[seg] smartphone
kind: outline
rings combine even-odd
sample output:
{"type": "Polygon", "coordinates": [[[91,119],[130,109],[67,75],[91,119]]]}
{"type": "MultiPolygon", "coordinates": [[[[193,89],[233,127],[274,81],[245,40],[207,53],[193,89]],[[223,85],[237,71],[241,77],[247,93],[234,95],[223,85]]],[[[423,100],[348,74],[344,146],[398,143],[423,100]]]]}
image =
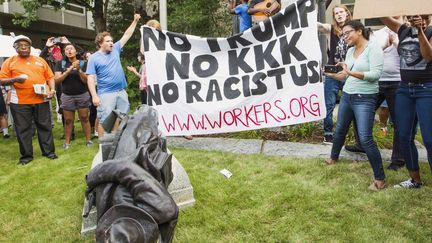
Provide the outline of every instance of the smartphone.
{"type": "Polygon", "coordinates": [[[337,73],[343,70],[344,69],[340,66],[332,65],[325,65],[324,68],[324,72],[329,73],[337,73]]]}
{"type": "Polygon", "coordinates": [[[60,37],[55,37],[53,40],[54,44],[55,42],[56,44],[61,42],[60,37]]]}

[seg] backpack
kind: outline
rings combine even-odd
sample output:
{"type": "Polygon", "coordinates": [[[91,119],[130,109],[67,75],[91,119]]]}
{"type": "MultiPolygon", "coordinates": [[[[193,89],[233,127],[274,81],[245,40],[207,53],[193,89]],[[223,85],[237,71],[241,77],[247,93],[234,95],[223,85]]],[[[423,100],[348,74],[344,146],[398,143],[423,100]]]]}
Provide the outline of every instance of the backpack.
{"type": "MultiPolygon", "coordinates": [[[[66,62],[67,61],[63,59],[61,62],[61,67],[63,71],[65,68],[66,62]]],[[[85,61],[84,60],[78,60],[80,61],[80,65],[81,71],[83,67],[85,63],[85,61]]]]}

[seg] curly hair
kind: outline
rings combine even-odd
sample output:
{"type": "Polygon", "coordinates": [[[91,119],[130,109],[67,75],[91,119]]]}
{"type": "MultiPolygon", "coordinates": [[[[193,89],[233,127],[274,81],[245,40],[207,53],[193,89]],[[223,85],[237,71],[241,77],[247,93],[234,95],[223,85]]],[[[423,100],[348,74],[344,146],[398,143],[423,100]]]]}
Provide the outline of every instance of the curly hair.
{"type": "Polygon", "coordinates": [[[104,38],[104,37],[109,36],[111,36],[109,32],[103,31],[105,32],[101,32],[96,35],[95,39],[95,43],[98,49],[99,47],[100,49],[100,44],[103,42],[104,38]]]}

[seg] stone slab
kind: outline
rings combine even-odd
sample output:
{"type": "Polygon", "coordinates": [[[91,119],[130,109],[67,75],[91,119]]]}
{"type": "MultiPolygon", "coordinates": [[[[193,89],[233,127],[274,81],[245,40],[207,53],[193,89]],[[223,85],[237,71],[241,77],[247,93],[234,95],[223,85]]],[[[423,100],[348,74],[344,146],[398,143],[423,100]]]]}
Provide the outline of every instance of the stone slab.
{"type": "MultiPolygon", "coordinates": [[[[257,154],[261,153],[266,155],[277,156],[289,156],[303,158],[330,158],[331,145],[323,144],[312,144],[277,141],[264,141],[256,139],[241,139],[219,138],[208,138],[196,137],[192,140],[188,140],[181,137],[170,137],[168,140],[168,144],[172,147],[184,148],[208,151],[221,151],[242,154],[257,154]]],[[[367,161],[367,156],[363,153],[351,153],[342,148],[340,158],[349,160],[362,161],[367,161]]],[[[425,147],[416,141],[416,145],[418,149],[419,159],[422,162],[427,162],[427,153],[425,147]]],[[[387,149],[382,149],[380,150],[383,161],[390,162],[391,160],[391,150],[387,149]]]]}
{"type": "Polygon", "coordinates": [[[243,154],[261,153],[262,140],[254,139],[243,139],[221,138],[193,137],[193,140],[188,140],[182,137],[168,137],[168,143],[170,147],[176,147],[194,149],[198,150],[215,151],[222,151],[243,154]]]}

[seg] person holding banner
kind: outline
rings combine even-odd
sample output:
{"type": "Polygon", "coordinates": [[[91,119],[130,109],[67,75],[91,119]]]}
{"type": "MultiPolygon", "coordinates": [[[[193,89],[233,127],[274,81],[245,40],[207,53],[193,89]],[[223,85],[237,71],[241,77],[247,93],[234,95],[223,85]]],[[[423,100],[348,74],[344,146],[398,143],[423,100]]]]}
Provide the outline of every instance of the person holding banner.
{"type": "MultiPolygon", "coordinates": [[[[101,125],[114,109],[124,114],[128,114],[130,105],[129,104],[128,95],[126,92],[127,82],[120,59],[120,55],[123,47],[131,37],[135,30],[136,25],[141,17],[139,14],[135,14],[134,19],[119,41],[113,44],[113,39],[109,32],[104,32],[98,33],[95,39],[95,42],[99,49],[99,50],[90,56],[87,66],[86,74],[88,75],[88,86],[92,99],[93,104],[97,107],[97,115],[99,120],[98,133],[99,137],[102,137],[105,131],[101,125]],[[98,87],[97,92],[95,86],[96,78],[98,87]]],[[[117,127],[118,123],[114,127],[114,131],[117,127]]]]}
{"type": "Polygon", "coordinates": [[[281,7],[281,1],[279,0],[251,0],[247,12],[249,14],[252,16],[252,22],[256,24],[267,19],[275,14],[280,11],[281,7]]]}
{"type": "Polygon", "coordinates": [[[402,182],[394,186],[396,187],[409,189],[422,187],[423,183],[420,177],[417,149],[415,145],[414,140],[417,129],[417,123],[419,123],[423,141],[427,151],[427,156],[429,164],[432,170],[432,62],[432,26],[430,26],[430,16],[426,15],[407,16],[410,26],[390,17],[381,18],[382,22],[392,30],[398,33],[399,40],[400,42],[398,48],[401,58],[400,62],[401,82],[396,94],[396,105],[395,118],[399,131],[401,150],[409,173],[410,179],[402,182]]]}
{"type": "Polygon", "coordinates": [[[232,0],[230,0],[228,9],[229,13],[234,15],[234,14],[239,16],[240,23],[239,28],[240,32],[243,32],[248,29],[251,28],[252,24],[252,19],[249,13],[248,12],[248,0],[241,0],[241,4],[235,6],[236,1],[232,0]]]}
{"type": "MultiPolygon", "coordinates": [[[[143,67],[141,71],[140,86],[145,87],[146,97],[147,100],[147,71],[145,65],[143,65],[143,67]]],[[[150,19],[146,24],[148,26],[156,29],[160,31],[162,30],[161,26],[159,21],[154,19],[150,19]]],[[[184,135],[183,137],[189,140],[193,140],[193,136],[189,135],[184,135]]],[[[145,61],[145,56],[144,59],[145,61]]]]}
{"type": "Polygon", "coordinates": [[[361,145],[366,152],[374,174],[374,181],[368,188],[372,190],[379,190],[385,188],[385,177],[381,155],[376,144],[373,139],[373,129],[375,113],[375,108],[378,92],[378,83],[383,67],[383,52],[380,46],[374,43],[368,41],[370,32],[360,21],[351,21],[343,26],[343,37],[351,48],[349,48],[346,57],[346,61],[337,63],[343,70],[337,73],[326,73],[326,75],[337,80],[345,80],[342,96],[340,101],[337,121],[333,144],[331,152],[331,157],[324,162],[328,165],[334,165],[338,159],[346,137],[351,121],[355,121],[357,125],[361,145]]]}
{"type": "MultiPolygon", "coordinates": [[[[328,52],[328,65],[334,65],[345,60],[345,56],[348,48],[344,38],[342,38],[342,28],[352,17],[351,13],[345,5],[337,5],[332,9],[333,15],[333,20],[332,24],[328,24],[318,23],[318,29],[319,31],[328,35],[329,43],[328,52]]],[[[324,85],[324,92],[326,108],[327,111],[323,126],[324,130],[324,143],[331,144],[333,140],[333,111],[336,105],[336,102],[339,91],[343,86],[343,82],[334,79],[326,74],[324,85]]]]}
{"type": "Polygon", "coordinates": [[[137,72],[137,69],[133,66],[127,66],[127,70],[134,74],[139,80],[139,86],[140,94],[141,104],[147,104],[147,85],[146,81],[144,82],[141,81],[144,80],[143,75],[145,76],[146,71],[145,70],[145,60],[144,56],[140,51],[137,56],[137,59],[140,64],[139,70],[137,72]]]}

